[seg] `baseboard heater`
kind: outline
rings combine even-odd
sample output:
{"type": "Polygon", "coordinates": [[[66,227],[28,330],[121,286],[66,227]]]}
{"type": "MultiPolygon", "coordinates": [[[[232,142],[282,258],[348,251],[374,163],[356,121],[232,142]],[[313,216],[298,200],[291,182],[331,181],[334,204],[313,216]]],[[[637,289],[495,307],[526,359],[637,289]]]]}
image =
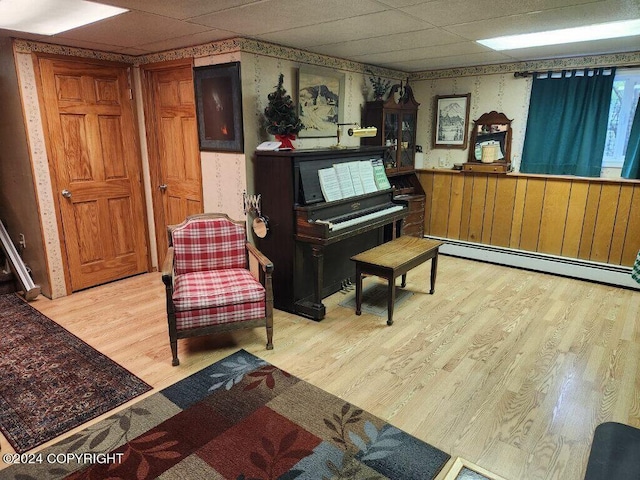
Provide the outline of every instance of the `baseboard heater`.
{"type": "Polygon", "coordinates": [[[632,267],[628,267],[546,254],[449,239],[435,236],[427,236],[425,237],[445,242],[438,251],[442,254],[520,268],[586,280],[633,289],[640,290],[640,285],[631,278],[632,267]]]}
{"type": "Polygon", "coordinates": [[[0,220],[0,238],[1,244],[9,263],[10,268],[16,277],[24,293],[26,300],[34,300],[40,293],[40,286],[34,284],[26,266],[23,262],[14,245],[4,225],[0,220]]]}

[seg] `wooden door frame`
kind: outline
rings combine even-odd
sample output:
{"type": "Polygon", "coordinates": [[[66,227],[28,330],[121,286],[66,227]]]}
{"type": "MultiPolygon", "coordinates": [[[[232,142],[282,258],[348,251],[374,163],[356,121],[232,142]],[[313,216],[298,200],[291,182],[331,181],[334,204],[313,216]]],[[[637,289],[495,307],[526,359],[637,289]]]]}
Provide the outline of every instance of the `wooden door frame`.
{"type": "MultiPolygon", "coordinates": [[[[194,66],[193,58],[180,59],[140,65],[143,105],[145,120],[146,138],[151,188],[151,195],[154,225],[156,236],[154,240],[156,244],[156,260],[159,264],[161,254],[158,250],[158,245],[157,241],[158,235],[166,235],[166,213],[163,208],[157,208],[163,205],[163,197],[158,187],[161,183],[159,140],[158,136],[159,128],[156,122],[154,94],[151,84],[151,74],[165,70],[169,70],[179,67],[194,66]]],[[[162,269],[162,265],[158,264],[158,269],[162,269]]]]}
{"type": "Polygon", "coordinates": [[[140,201],[142,205],[142,225],[146,242],[147,272],[151,271],[152,265],[150,252],[148,220],[146,207],[147,203],[144,186],[143,175],[143,164],[140,146],[140,136],[137,111],[135,107],[135,88],[132,76],[133,64],[98,59],[37,52],[33,52],[31,56],[32,60],[42,127],[51,183],[53,201],[56,214],[56,220],[65,284],[65,294],[69,295],[73,293],[71,281],[71,274],[69,262],[67,256],[67,244],[65,238],[62,220],[59,181],[57,177],[57,168],[53,161],[54,157],[51,144],[51,133],[49,129],[45,98],[47,94],[44,90],[40,65],[40,59],[48,59],[72,62],[82,62],[90,65],[123,68],[128,70],[128,87],[131,93],[129,101],[133,119],[136,153],[139,164],[140,184],[140,201]]]}

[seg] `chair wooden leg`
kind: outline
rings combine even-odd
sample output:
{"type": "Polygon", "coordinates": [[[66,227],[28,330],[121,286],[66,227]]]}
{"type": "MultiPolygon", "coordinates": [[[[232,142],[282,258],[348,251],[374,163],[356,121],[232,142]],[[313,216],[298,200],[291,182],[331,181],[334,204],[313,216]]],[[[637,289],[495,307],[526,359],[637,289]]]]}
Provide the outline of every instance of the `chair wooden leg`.
{"type": "Polygon", "coordinates": [[[268,325],[267,325],[266,329],[267,335],[267,340],[266,349],[268,350],[272,350],[273,348],[273,344],[272,340],[273,334],[273,327],[268,325]]]}
{"type": "Polygon", "coordinates": [[[266,350],[273,350],[273,312],[272,308],[268,308],[268,313],[266,319],[266,327],[267,341],[266,350]]]}
{"type": "Polygon", "coordinates": [[[177,366],[179,365],[179,361],[177,353],[177,339],[171,339],[170,342],[173,360],[172,358],[172,366],[177,366]]]}

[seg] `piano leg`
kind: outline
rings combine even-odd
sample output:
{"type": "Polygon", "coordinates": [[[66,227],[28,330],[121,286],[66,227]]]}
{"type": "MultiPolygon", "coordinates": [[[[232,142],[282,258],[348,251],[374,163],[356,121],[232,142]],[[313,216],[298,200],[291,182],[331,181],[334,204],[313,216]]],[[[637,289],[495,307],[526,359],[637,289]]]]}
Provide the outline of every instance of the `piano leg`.
{"type": "Polygon", "coordinates": [[[360,263],[356,261],[356,308],[355,315],[361,315],[362,293],[362,287],[363,281],[360,263]]]}
{"type": "Polygon", "coordinates": [[[325,306],[322,302],[323,278],[324,272],[324,247],[321,245],[314,245],[311,247],[312,253],[312,261],[314,273],[314,280],[313,301],[305,300],[301,300],[295,303],[294,307],[297,313],[318,321],[322,320],[325,316],[326,312],[325,306]]]}
{"type": "Polygon", "coordinates": [[[323,285],[324,265],[323,246],[312,246],[312,251],[314,274],[314,303],[317,305],[322,305],[322,291],[323,285]]]}

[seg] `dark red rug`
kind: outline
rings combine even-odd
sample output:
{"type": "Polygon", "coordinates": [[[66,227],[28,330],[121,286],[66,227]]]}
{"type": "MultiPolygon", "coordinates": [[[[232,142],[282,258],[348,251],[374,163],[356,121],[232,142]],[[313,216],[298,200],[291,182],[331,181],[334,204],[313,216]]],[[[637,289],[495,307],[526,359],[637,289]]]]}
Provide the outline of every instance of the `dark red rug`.
{"type": "Polygon", "coordinates": [[[17,452],[25,452],[62,434],[114,408],[151,389],[149,385],[78,338],[28,304],[16,294],[0,295],[0,429],[17,452]]]}
{"type": "Polygon", "coordinates": [[[230,356],[55,445],[44,450],[32,465],[15,465],[0,472],[2,479],[116,479],[221,479],[244,480],[271,479],[289,480],[294,479],[433,479],[449,459],[449,455],[376,417],[271,365],[259,358],[242,350],[230,356]]]}

